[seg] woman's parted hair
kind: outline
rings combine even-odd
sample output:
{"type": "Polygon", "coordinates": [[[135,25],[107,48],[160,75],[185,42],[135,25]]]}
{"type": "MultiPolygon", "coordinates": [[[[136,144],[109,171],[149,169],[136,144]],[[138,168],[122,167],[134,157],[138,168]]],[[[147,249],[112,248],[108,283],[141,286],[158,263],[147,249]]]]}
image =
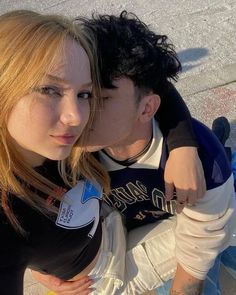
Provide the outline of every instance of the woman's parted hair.
{"type": "MultiPolygon", "coordinates": [[[[99,104],[99,88],[97,66],[93,59],[91,44],[88,46],[87,38],[90,38],[80,31],[79,26],[71,20],[67,18],[55,15],[43,15],[32,11],[24,10],[16,10],[0,16],[0,50],[1,54],[0,65],[0,176],[0,205],[13,226],[22,233],[25,233],[12,211],[9,201],[8,195],[19,197],[24,201],[47,215],[48,210],[55,211],[55,208],[49,208],[45,203],[44,199],[39,197],[34,190],[59,198],[55,192],[57,186],[39,174],[22,160],[22,158],[15,148],[7,129],[7,124],[10,113],[14,106],[20,98],[28,93],[41,82],[47,72],[49,71],[55,57],[62,49],[66,39],[71,38],[77,42],[85,49],[90,61],[93,84],[93,94],[94,98],[91,101],[91,106],[90,118],[82,137],[78,140],[85,140],[88,129],[92,123],[95,111],[99,104]]],[[[86,155],[76,143],[72,149],[70,157],[63,161],[59,162],[58,168],[65,182],[71,186],[75,184],[80,175],[90,179],[94,179],[100,183],[106,189],[108,189],[108,176],[99,163],[92,157],[86,155]]]]}

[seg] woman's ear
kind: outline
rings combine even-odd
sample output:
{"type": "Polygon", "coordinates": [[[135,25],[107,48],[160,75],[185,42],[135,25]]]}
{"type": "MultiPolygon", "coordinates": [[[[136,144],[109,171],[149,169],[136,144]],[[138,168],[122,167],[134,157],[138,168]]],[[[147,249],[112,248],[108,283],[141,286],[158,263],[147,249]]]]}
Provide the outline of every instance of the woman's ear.
{"type": "Polygon", "coordinates": [[[139,107],[139,118],[141,122],[145,123],[151,120],[153,120],[152,119],[159,108],[160,106],[161,100],[159,95],[155,94],[149,94],[147,95],[146,95],[141,99],[139,107]]]}

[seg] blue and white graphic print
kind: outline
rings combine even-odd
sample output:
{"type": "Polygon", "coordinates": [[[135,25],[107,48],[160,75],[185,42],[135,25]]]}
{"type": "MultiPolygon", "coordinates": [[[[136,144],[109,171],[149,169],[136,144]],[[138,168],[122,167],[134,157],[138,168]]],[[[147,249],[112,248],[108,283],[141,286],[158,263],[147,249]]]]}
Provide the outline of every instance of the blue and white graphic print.
{"type": "Polygon", "coordinates": [[[92,238],[99,222],[99,215],[100,207],[99,203],[102,198],[102,190],[99,184],[95,183],[91,183],[89,180],[84,181],[80,180],[77,185],[67,192],[62,199],[59,210],[58,216],[56,222],[57,225],[63,228],[70,229],[76,229],[81,228],[93,223],[93,226],[91,230],[88,235],[92,238]]]}

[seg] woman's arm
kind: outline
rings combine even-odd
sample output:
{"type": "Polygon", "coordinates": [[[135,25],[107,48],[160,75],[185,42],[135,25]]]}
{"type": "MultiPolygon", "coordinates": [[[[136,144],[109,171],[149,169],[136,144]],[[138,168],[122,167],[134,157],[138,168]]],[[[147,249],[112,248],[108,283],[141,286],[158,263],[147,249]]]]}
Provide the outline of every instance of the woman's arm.
{"type": "Polygon", "coordinates": [[[0,245],[0,293],[6,295],[23,295],[23,282],[24,274],[26,267],[26,258],[27,252],[22,242],[23,240],[8,223],[5,217],[1,213],[1,207],[0,209],[0,238],[1,236],[0,245]]]}
{"type": "Polygon", "coordinates": [[[8,268],[7,267],[5,268],[1,267],[0,270],[0,282],[1,294],[8,295],[23,295],[23,281],[25,269],[24,267],[20,267],[8,268]]]}

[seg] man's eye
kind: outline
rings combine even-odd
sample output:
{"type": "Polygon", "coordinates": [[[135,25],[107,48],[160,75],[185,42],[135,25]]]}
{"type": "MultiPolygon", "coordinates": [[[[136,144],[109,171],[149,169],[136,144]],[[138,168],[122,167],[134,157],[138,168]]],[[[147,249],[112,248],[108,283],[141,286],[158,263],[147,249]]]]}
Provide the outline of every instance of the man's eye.
{"type": "Polygon", "coordinates": [[[43,87],[38,87],[33,90],[43,95],[51,96],[52,97],[56,97],[61,96],[61,93],[59,89],[55,87],[47,86],[41,86],[43,87]]]}
{"type": "Polygon", "coordinates": [[[77,97],[80,98],[84,99],[88,99],[92,98],[92,93],[88,91],[84,92],[82,92],[78,93],[77,97]]]}

